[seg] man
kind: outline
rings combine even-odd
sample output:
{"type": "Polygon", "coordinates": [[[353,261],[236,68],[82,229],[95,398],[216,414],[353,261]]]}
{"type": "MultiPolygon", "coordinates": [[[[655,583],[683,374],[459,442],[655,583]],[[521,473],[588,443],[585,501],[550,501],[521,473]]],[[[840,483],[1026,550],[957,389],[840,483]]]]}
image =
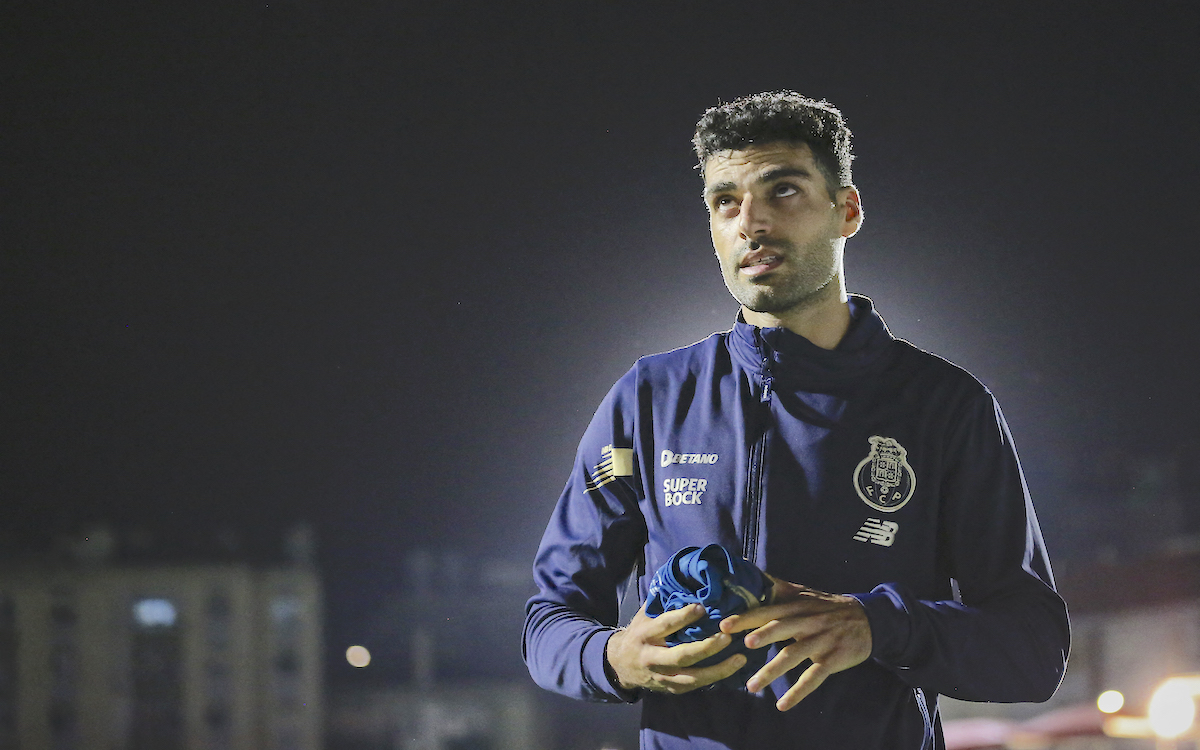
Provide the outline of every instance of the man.
{"type": "Polygon", "coordinates": [[[850,135],[837,108],[788,92],[753,95],[712,109],[699,120],[694,141],[704,181],[713,244],[728,289],[742,307],[734,328],[682,349],[641,359],[610,391],[583,437],[572,474],[541,543],[534,569],[540,591],[527,605],[524,654],[534,680],[549,689],[589,701],[643,701],[642,748],[942,748],[937,694],[978,701],[1042,701],[1053,695],[1065,668],[1070,632],[1007,427],[990,392],[964,370],[892,337],[868,299],[845,292],[843,248],[864,220],[860,196],[851,179],[850,135]],[[644,603],[651,574],[677,550],[716,542],[739,552],[775,579],[773,603],[721,621],[721,634],[668,648],[665,637],[701,617],[698,605],[648,618],[643,607],[626,627],[618,629],[618,589],[632,572],[644,603]],[[721,682],[745,663],[740,653],[712,666],[694,666],[725,648],[734,636],[770,652],[766,665],[741,686],[721,682]]]}

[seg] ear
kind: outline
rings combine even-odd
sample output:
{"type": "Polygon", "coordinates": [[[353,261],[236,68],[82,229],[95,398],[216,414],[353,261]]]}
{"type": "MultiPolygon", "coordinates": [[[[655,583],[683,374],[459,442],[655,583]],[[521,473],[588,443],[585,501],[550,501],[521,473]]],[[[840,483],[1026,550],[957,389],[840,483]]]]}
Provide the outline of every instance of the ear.
{"type": "Polygon", "coordinates": [[[838,190],[835,197],[835,205],[842,215],[841,236],[847,238],[854,236],[862,226],[863,218],[863,211],[859,194],[855,186],[851,185],[838,190]]]}

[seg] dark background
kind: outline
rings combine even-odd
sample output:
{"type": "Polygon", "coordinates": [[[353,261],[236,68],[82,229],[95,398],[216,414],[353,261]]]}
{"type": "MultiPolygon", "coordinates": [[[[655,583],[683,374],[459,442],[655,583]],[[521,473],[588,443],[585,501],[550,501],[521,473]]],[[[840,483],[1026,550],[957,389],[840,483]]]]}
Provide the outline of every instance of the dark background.
{"type": "MultiPolygon", "coordinates": [[[[43,547],[102,522],[151,535],[173,550],[201,550],[217,536],[244,555],[271,555],[288,526],[312,524],[328,589],[331,679],[357,679],[337,656],[348,644],[402,623],[406,560],[417,547],[528,564],[594,405],[637,356],[685,344],[731,325],[735,312],[714,262],[688,139],[704,108],[755,91],[788,87],[842,107],[856,138],[855,176],[868,218],[847,252],[848,286],[873,298],[895,333],[966,366],[998,394],[1018,443],[1052,554],[1062,570],[1169,533],[1195,531],[1198,494],[1190,474],[1199,407],[1195,321],[1200,15],[1194,3],[689,3],[540,5],[262,0],[242,3],[5,3],[0,11],[0,541],[6,551],[43,547]]],[[[470,626],[519,632],[522,589],[499,611],[464,608],[470,626]]],[[[520,677],[518,644],[510,639],[473,661],[482,672],[520,677]]],[[[403,678],[401,637],[393,658],[377,674],[403,678]]]]}

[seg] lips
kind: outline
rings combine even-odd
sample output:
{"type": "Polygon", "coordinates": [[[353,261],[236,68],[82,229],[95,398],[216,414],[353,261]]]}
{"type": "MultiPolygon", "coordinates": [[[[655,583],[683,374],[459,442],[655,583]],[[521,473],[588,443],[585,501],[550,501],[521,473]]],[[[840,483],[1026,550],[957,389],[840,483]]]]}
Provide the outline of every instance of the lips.
{"type": "Polygon", "coordinates": [[[739,265],[739,272],[745,276],[752,278],[768,273],[783,263],[783,257],[767,249],[759,249],[750,252],[744,256],[739,265]]]}

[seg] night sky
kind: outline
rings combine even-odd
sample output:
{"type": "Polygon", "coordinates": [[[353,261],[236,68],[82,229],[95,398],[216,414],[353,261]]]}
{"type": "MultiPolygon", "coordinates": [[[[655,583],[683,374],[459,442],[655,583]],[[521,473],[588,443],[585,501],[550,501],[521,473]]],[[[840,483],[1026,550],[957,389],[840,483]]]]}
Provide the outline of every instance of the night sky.
{"type": "Polygon", "coordinates": [[[1195,3],[568,3],[564,4],[264,1],[236,3],[4,3],[0,18],[0,541],[9,548],[41,544],[100,522],[150,528],[185,545],[232,529],[251,553],[300,520],[313,524],[330,594],[331,645],[342,647],[402,584],[405,556],[418,545],[529,562],[594,406],[638,356],[686,344],[731,325],[737,308],[719,280],[689,143],[695,121],[706,107],[752,92],[787,87],[837,104],[853,130],[866,225],[847,247],[848,286],[871,297],[896,334],[967,367],[997,393],[1016,439],[1053,556],[1068,561],[1089,553],[1073,522],[1131,491],[1109,468],[1198,448],[1196,178],[1200,165],[1200,14],[1195,3]]]}

